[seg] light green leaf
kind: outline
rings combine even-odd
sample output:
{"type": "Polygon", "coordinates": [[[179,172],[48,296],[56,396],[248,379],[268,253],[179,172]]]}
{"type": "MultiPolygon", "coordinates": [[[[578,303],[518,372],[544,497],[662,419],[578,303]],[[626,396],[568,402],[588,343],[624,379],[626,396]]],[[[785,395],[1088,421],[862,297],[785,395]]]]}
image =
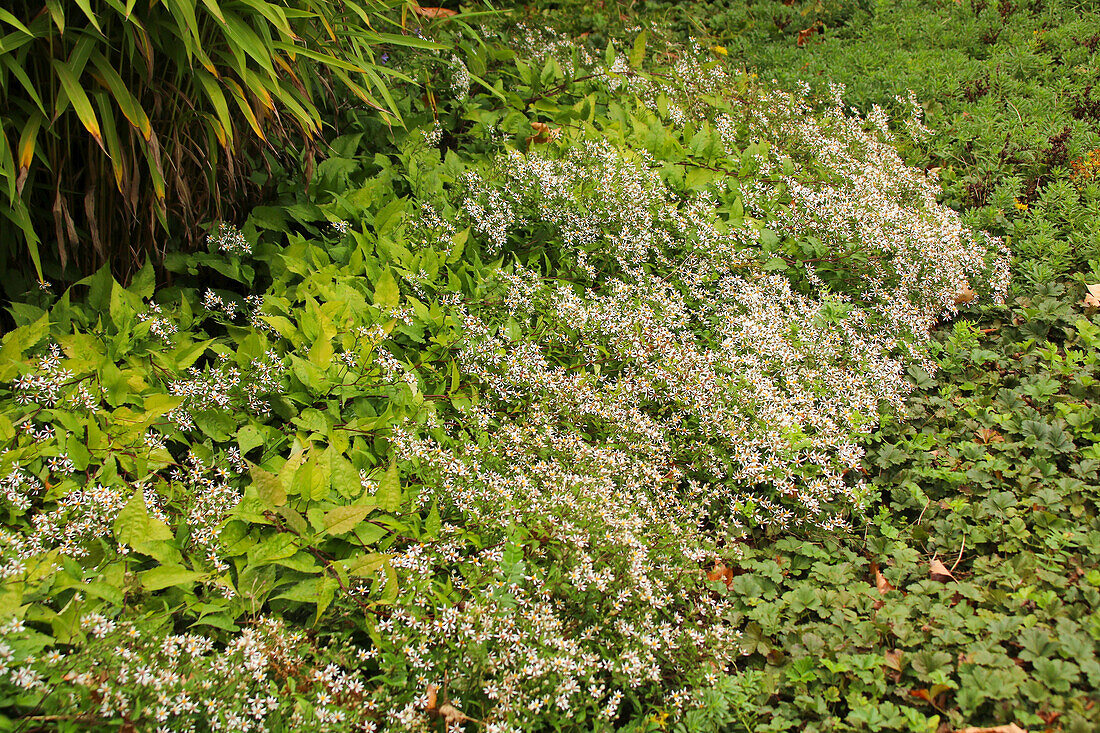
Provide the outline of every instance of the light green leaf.
{"type": "Polygon", "coordinates": [[[385,565],[390,556],[378,553],[370,553],[346,559],[343,562],[349,575],[361,577],[369,577],[374,575],[377,571],[385,565]]]}
{"type": "Polygon", "coordinates": [[[284,532],[271,535],[247,551],[247,564],[255,567],[271,563],[277,560],[293,556],[299,549],[296,536],[284,532]]]}
{"type": "Polygon", "coordinates": [[[116,538],[120,543],[132,546],[148,541],[161,540],[170,540],[174,536],[170,528],[163,522],[150,516],[147,509],[144,499],[143,491],[139,490],[134,492],[130,499],[117,516],[113,526],[116,538]]]}
{"type": "Polygon", "coordinates": [[[322,337],[314,342],[313,346],[309,349],[309,359],[312,364],[320,369],[325,369],[331,364],[333,355],[333,347],[330,339],[326,337],[322,337]]]}
{"type": "Polygon", "coordinates": [[[647,40],[647,31],[642,31],[636,38],[630,55],[629,62],[632,68],[637,69],[641,67],[644,60],[647,40]]]}
{"type": "Polygon", "coordinates": [[[398,285],[389,268],[386,268],[382,273],[376,284],[373,302],[377,305],[392,308],[396,308],[400,302],[400,291],[398,285]]]}
{"type": "Polygon", "coordinates": [[[374,497],[377,504],[383,511],[394,512],[401,508],[402,496],[399,471],[395,460],[387,468],[379,480],[378,487],[374,497]]]}
{"type": "Polygon", "coordinates": [[[170,587],[188,585],[203,577],[204,573],[188,570],[181,566],[161,566],[140,573],[139,575],[143,588],[148,591],[154,591],[170,587]]]}
{"type": "Polygon", "coordinates": [[[277,507],[284,505],[287,500],[287,493],[281,479],[277,476],[266,471],[258,466],[253,465],[250,472],[253,479],[253,485],[259,498],[272,506],[277,507]]]}
{"type": "Polygon", "coordinates": [[[338,452],[332,456],[332,470],[331,479],[332,487],[343,497],[353,499],[361,495],[363,491],[362,484],[359,473],[351,462],[338,452]]]}
{"type": "Polygon", "coordinates": [[[446,259],[447,264],[452,264],[458,261],[461,257],[470,232],[470,227],[468,227],[458,232],[452,237],[452,247],[446,259]]]}
{"type": "Polygon", "coordinates": [[[326,533],[332,536],[337,536],[353,530],[370,512],[377,508],[375,505],[348,505],[334,508],[324,515],[323,522],[326,533]]]}
{"type": "Polygon", "coordinates": [[[263,445],[264,439],[259,430],[252,424],[244,426],[237,431],[237,440],[240,452],[242,456],[246,454],[252,449],[263,445]]]}

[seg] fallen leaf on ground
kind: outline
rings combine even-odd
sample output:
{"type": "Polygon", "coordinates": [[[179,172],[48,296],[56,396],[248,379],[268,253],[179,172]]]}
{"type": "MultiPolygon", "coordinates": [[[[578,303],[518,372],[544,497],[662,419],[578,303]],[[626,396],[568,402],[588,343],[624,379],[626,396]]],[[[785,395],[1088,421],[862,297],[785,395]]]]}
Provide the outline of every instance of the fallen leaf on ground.
{"type": "Polygon", "coordinates": [[[877,561],[872,561],[871,566],[872,572],[874,576],[876,588],[877,588],[880,594],[884,595],[888,592],[895,589],[880,571],[877,561]]]}
{"type": "Polygon", "coordinates": [[[942,562],[935,558],[929,561],[929,572],[932,579],[944,582],[955,579],[952,573],[942,562]]]}
{"type": "Polygon", "coordinates": [[[969,727],[956,730],[956,733],[1028,733],[1028,731],[1018,726],[1014,723],[991,727],[969,727]]]}
{"type": "Polygon", "coordinates": [[[1088,292],[1083,300],[1083,304],[1090,307],[1100,307],[1100,283],[1096,284],[1090,284],[1086,285],[1088,292]]]}
{"type": "Polygon", "coordinates": [[[707,579],[711,581],[721,581],[729,588],[733,581],[734,575],[732,569],[721,563],[716,563],[713,569],[707,572],[707,579]]]}
{"type": "Polygon", "coordinates": [[[968,286],[970,285],[965,285],[954,298],[954,304],[959,305],[969,303],[977,297],[977,293],[968,286]]]}
{"type": "Polygon", "coordinates": [[[807,40],[818,30],[818,26],[816,24],[808,28],[798,31],[797,42],[796,41],[798,47],[803,47],[807,40]]]}

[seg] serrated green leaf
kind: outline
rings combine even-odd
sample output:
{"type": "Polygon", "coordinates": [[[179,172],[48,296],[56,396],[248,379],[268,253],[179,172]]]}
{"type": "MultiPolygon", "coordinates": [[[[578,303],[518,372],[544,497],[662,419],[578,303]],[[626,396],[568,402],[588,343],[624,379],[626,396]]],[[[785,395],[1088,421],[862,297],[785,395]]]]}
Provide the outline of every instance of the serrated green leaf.
{"type": "Polygon", "coordinates": [[[376,503],[383,511],[394,512],[401,508],[402,502],[402,496],[399,471],[395,460],[387,468],[380,478],[374,498],[376,503]]]}
{"type": "Polygon", "coordinates": [[[139,578],[144,589],[148,591],[156,591],[164,588],[188,585],[203,577],[203,573],[186,569],[181,566],[161,566],[140,573],[139,578]]]}
{"type": "Polygon", "coordinates": [[[266,503],[274,507],[284,506],[287,500],[287,493],[282,480],[277,476],[266,471],[258,466],[253,465],[250,471],[257,496],[266,503]]]}
{"type": "Polygon", "coordinates": [[[376,505],[348,505],[334,508],[324,515],[323,523],[326,533],[332,536],[337,536],[353,530],[372,511],[377,508],[376,505]]]}
{"type": "Polygon", "coordinates": [[[377,305],[389,308],[396,308],[400,303],[400,290],[395,278],[389,268],[385,268],[376,283],[373,302],[377,305]]]}
{"type": "Polygon", "coordinates": [[[163,540],[171,540],[174,536],[170,528],[163,522],[150,516],[144,500],[143,490],[137,490],[132,496],[116,517],[113,527],[116,538],[120,543],[132,546],[148,541],[163,540]]]}

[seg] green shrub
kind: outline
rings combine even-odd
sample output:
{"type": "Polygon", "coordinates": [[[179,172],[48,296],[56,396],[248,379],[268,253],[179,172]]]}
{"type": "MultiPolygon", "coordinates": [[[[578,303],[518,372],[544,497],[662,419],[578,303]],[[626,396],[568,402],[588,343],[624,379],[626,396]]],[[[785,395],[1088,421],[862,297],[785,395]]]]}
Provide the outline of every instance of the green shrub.
{"type": "Polygon", "coordinates": [[[0,13],[0,104],[5,110],[0,122],[0,263],[8,290],[17,290],[16,269],[32,262],[36,275],[74,280],[107,262],[120,277],[132,275],[148,255],[160,262],[169,232],[197,241],[203,221],[232,214],[234,195],[252,182],[257,156],[279,147],[285,156],[316,156],[316,139],[322,126],[321,104],[342,104],[348,95],[395,121],[399,116],[387,86],[400,75],[374,62],[374,47],[381,43],[438,47],[416,37],[376,32],[369,25],[385,23],[385,3],[312,0],[277,3],[262,0],[172,0],[123,3],[119,0],[68,3],[16,0],[0,13]]]}

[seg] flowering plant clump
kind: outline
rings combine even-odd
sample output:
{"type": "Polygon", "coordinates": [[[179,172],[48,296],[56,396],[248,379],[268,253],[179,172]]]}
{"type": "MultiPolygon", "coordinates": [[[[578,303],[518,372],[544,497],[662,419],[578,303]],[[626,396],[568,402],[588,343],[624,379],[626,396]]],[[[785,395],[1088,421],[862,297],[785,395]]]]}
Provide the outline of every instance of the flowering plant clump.
{"type": "MultiPolygon", "coordinates": [[[[871,497],[859,474],[862,437],[909,392],[906,369],[922,362],[930,327],[979,293],[1000,298],[1007,272],[1004,249],[935,203],[935,181],[902,163],[893,146],[895,127],[878,109],[865,119],[843,108],[771,91],[695,49],[660,76],[643,74],[644,42],[627,55],[555,57],[565,46],[549,41],[537,75],[522,58],[513,62],[542,119],[497,107],[492,93],[455,101],[473,123],[466,149],[444,116],[412,129],[393,155],[358,156],[362,131],[336,140],[325,171],[342,171],[350,191],[288,207],[281,225],[265,206],[239,229],[219,227],[208,253],[178,267],[196,276],[193,286],[154,293],[150,275],[125,288],[101,272],[80,305],[68,295],[5,338],[0,360],[4,579],[0,610],[13,619],[0,695],[34,715],[80,714],[92,723],[241,729],[428,730],[434,723],[504,732],[545,728],[640,729],[669,717],[720,724],[753,683],[736,669],[748,647],[729,598],[733,564],[753,533],[843,532],[871,497]],[[201,279],[200,267],[219,273],[218,291],[201,279]]],[[[475,53],[456,65],[455,94],[464,97],[471,77],[502,72],[475,53]]],[[[901,126],[921,135],[916,116],[901,126]]]]}

